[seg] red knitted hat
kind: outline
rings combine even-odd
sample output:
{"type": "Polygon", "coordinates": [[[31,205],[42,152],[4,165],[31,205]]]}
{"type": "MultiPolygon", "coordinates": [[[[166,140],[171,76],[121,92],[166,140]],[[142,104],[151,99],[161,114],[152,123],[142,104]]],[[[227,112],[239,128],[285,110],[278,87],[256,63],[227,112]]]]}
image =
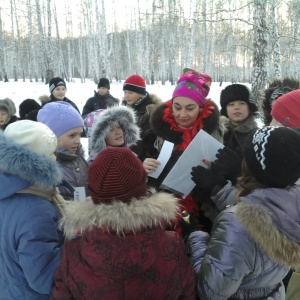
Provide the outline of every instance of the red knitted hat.
{"type": "Polygon", "coordinates": [[[97,157],[91,165],[88,171],[88,186],[92,199],[95,204],[100,203],[110,203],[114,200],[126,202],[133,198],[139,198],[146,195],[146,189],[147,176],[142,164],[142,163],[128,147],[110,147],[100,152],[97,157]]]}
{"type": "Polygon", "coordinates": [[[131,75],[133,76],[129,76],[125,81],[123,85],[123,91],[127,90],[135,92],[139,94],[144,95],[146,94],[146,83],[144,79],[144,78],[139,75],[131,75]]]}
{"type": "Polygon", "coordinates": [[[276,100],[272,108],[271,115],[279,122],[284,126],[287,127],[300,127],[300,113],[299,115],[300,107],[300,89],[297,89],[283,95],[276,100]]]}

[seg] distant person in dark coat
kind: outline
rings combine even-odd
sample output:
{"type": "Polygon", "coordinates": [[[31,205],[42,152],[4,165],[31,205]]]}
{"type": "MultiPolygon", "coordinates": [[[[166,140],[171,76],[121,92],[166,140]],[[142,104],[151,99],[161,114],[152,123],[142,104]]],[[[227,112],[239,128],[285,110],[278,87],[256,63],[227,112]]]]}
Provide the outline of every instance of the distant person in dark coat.
{"type": "Polygon", "coordinates": [[[41,105],[37,103],[34,99],[30,99],[28,98],[21,102],[21,103],[19,106],[19,111],[20,119],[23,120],[27,119],[27,116],[31,111],[38,110],[41,108],[41,105]]]}
{"type": "MultiPolygon", "coordinates": [[[[35,120],[33,121],[36,121],[36,115],[41,106],[38,102],[33,99],[27,98],[29,99],[25,99],[19,106],[19,115],[21,120],[28,119],[32,120],[33,119],[28,117],[30,113],[34,111],[35,113],[35,120]]],[[[32,114],[31,114],[30,117],[34,115],[32,114]]]]}
{"type": "Polygon", "coordinates": [[[49,88],[51,95],[50,94],[50,99],[48,102],[62,101],[66,102],[70,104],[79,112],[79,110],[75,103],[66,97],[65,96],[67,90],[65,81],[62,78],[58,77],[54,77],[56,78],[52,78],[49,83],[49,88]]]}
{"type": "Polygon", "coordinates": [[[93,97],[89,98],[83,108],[82,115],[83,119],[84,118],[90,113],[99,109],[106,109],[106,108],[114,106],[119,105],[119,100],[111,95],[109,91],[110,91],[110,83],[108,79],[106,78],[100,78],[98,85],[98,89],[97,93],[95,90],[93,97]]]}

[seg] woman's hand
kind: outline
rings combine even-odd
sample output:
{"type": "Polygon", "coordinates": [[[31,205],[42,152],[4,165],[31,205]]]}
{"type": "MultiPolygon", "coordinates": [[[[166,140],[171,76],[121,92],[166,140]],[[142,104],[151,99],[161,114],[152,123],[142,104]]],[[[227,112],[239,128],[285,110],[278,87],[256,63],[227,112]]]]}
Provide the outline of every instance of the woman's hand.
{"type": "Polygon", "coordinates": [[[143,166],[147,174],[154,172],[159,164],[161,163],[155,159],[151,158],[146,158],[143,163],[143,166]]]}

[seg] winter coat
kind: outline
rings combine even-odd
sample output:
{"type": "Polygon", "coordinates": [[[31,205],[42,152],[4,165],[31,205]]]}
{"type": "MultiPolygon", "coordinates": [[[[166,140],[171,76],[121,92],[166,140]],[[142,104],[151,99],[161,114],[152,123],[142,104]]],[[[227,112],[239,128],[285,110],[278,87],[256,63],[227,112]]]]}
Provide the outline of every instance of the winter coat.
{"type": "Polygon", "coordinates": [[[16,111],[16,110],[14,102],[10,99],[9,98],[5,98],[0,100],[0,109],[6,111],[9,117],[9,119],[7,123],[6,124],[0,125],[0,129],[4,131],[8,125],[19,120],[18,119],[15,115],[16,111]]]}
{"type": "Polygon", "coordinates": [[[17,121],[18,121],[18,118],[16,116],[12,116],[9,121],[5,124],[4,125],[0,125],[0,128],[3,132],[5,130],[8,125],[17,121]]]}
{"type": "Polygon", "coordinates": [[[0,300],[6,300],[10,299],[35,300],[50,299],[50,293],[55,273],[59,264],[63,241],[62,232],[56,227],[61,215],[58,208],[62,208],[63,201],[54,187],[61,181],[62,175],[56,163],[51,159],[34,152],[25,146],[16,144],[6,138],[0,132],[0,261],[0,300]]]}
{"type": "Polygon", "coordinates": [[[232,125],[229,118],[227,118],[223,116],[220,117],[220,121],[226,129],[226,131],[224,135],[224,145],[228,147],[233,150],[235,150],[238,148],[243,152],[244,147],[247,137],[252,133],[258,129],[257,123],[255,119],[255,116],[253,114],[249,116],[245,122],[237,126],[232,125]]]}
{"type": "MultiPolygon", "coordinates": [[[[138,158],[142,161],[148,157],[158,157],[158,152],[154,144],[156,139],[156,135],[153,132],[150,125],[150,118],[155,108],[162,104],[162,100],[158,96],[154,94],[148,94],[148,93],[135,103],[132,107],[136,115],[137,119],[137,124],[141,131],[141,140],[137,142],[134,146],[131,147],[132,151],[137,154],[138,158]]],[[[124,100],[122,105],[129,106],[124,100]]]]}
{"type": "MultiPolygon", "coordinates": [[[[191,261],[197,273],[198,279],[198,294],[201,299],[284,299],[284,289],[282,281],[291,267],[300,267],[300,226],[299,222],[300,200],[300,186],[296,185],[285,189],[273,188],[257,189],[247,196],[241,197],[241,201],[223,210],[215,221],[211,237],[206,233],[199,231],[193,232],[187,240],[191,256],[191,261]]],[[[226,185],[223,192],[219,192],[219,199],[215,198],[215,202],[219,200],[222,206],[233,201],[224,199],[224,197],[232,197],[234,191],[230,185],[226,185]]]]}
{"type": "Polygon", "coordinates": [[[300,283],[299,285],[300,279],[300,268],[294,272],[293,273],[288,284],[286,297],[285,300],[299,300],[300,298],[300,283]]]}
{"type": "MultiPolygon", "coordinates": [[[[81,143],[78,148],[76,153],[72,153],[62,148],[58,148],[56,151],[57,162],[60,168],[63,173],[63,179],[70,183],[74,187],[86,187],[87,179],[87,175],[88,165],[83,155],[83,151],[81,143]]],[[[74,199],[74,194],[73,196],[70,190],[63,186],[60,186],[59,189],[62,196],[67,200],[74,199]]]]}
{"type": "Polygon", "coordinates": [[[91,201],[84,203],[73,202],[68,205],[63,222],[66,238],[72,237],[77,230],[79,225],[82,232],[82,236],[67,242],[64,249],[60,266],[56,275],[54,286],[52,292],[53,300],[64,299],[100,299],[104,300],[123,299],[196,299],[195,286],[195,275],[188,260],[183,242],[174,232],[169,232],[162,229],[162,224],[170,222],[175,216],[178,210],[177,201],[172,195],[162,193],[156,194],[155,193],[138,200],[132,198],[129,204],[119,201],[115,201],[111,204],[95,204],[91,201]]]}
{"type": "Polygon", "coordinates": [[[88,99],[86,103],[83,108],[82,115],[82,116],[84,119],[87,115],[88,114],[99,109],[106,109],[106,108],[119,105],[119,101],[118,99],[113,97],[110,93],[106,93],[105,95],[100,95],[98,92],[94,91],[94,96],[88,99]]]}
{"type": "MultiPolygon", "coordinates": [[[[159,106],[153,113],[150,121],[151,127],[155,135],[158,137],[155,143],[160,148],[162,145],[164,140],[174,143],[174,150],[170,158],[163,171],[157,179],[153,179],[152,177],[148,177],[149,186],[154,186],[158,189],[183,152],[188,146],[196,135],[202,129],[217,139],[222,142],[222,137],[225,129],[219,124],[219,111],[217,105],[211,101],[207,101],[205,107],[195,122],[193,127],[189,129],[184,129],[177,126],[172,115],[172,102],[168,101],[159,106]]],[[[180,199],[180,203],[182,206],[182,210],[185,210],[193,212],[198,216],[199,220],[208,231],[211,223],[199,210],[196,198],[200,198],[198,194],[197,196],[192,192],[184,199],[180,199]]]]}
{"type": "Polygon", "coordinates": [[[140,130],[136,123],[136,118],[133,110],[129,107],[117,106],[118,107],[113,107],[104,112],[106,114],[101,115],[92,126],[91,133],[89,140],[90,155],[88,159],[88,164],[90,165],[99,153],[107,147],[105,140],[107,136],[110,132],[114,125],[118,125],[122,128],[125,142],[124,146],[129,147],[137,143],[140,137],[140,130]]]}
{"type": "Polygon", "coordinates": [[[78,112],[79,113],[80,113],[78,108],[75,103],[66,97],[62,100],[60,100],[54,97],[52,93],[49,98],[49,101],[46,101],[45,104],[58,101],[63,101],[68,103],[72,105],[78,112]]]}

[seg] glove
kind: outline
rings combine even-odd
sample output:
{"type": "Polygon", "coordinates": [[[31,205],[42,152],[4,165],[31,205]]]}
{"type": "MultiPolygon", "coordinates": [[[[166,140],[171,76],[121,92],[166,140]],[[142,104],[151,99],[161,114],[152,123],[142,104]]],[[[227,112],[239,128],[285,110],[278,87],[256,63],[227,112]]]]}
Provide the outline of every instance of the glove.
{"type": "Polygon", "coordinates": [[[189,223],[182,218],[183,219],[180,219],[179,223],[182,230],[182,235],[184,239],[188,238],[191,233],[197,231],[202,230],[200,229],[200,225],[197,221],[194,214],[191,211],[189,214],[189,223]]]}
{"type": "Polygon", "coordinates": [[[227,185],[226,184],[226,179],[220,171],[216,169],[215,164],[211,162],[211,168],[207,169],[199,165],[195,167],[192,168],[192,173],[191,171],[192,178],[191,178],[195,183],[197,187],[197,188],[206,189],[212,191],[214,187],[218,185],[223,186],[227,185]]]}
{"type": "Polygon", "coordinates": [[[216,156],[217,158],[215,162],[214,161],[216,169],[222,173],[226,179],[233,181],[241,174],[241,169],[243,154],[239,148],[236,149],[236,151],[231,150],[228,146],[218,150],[218,152],[216,156]]]}

